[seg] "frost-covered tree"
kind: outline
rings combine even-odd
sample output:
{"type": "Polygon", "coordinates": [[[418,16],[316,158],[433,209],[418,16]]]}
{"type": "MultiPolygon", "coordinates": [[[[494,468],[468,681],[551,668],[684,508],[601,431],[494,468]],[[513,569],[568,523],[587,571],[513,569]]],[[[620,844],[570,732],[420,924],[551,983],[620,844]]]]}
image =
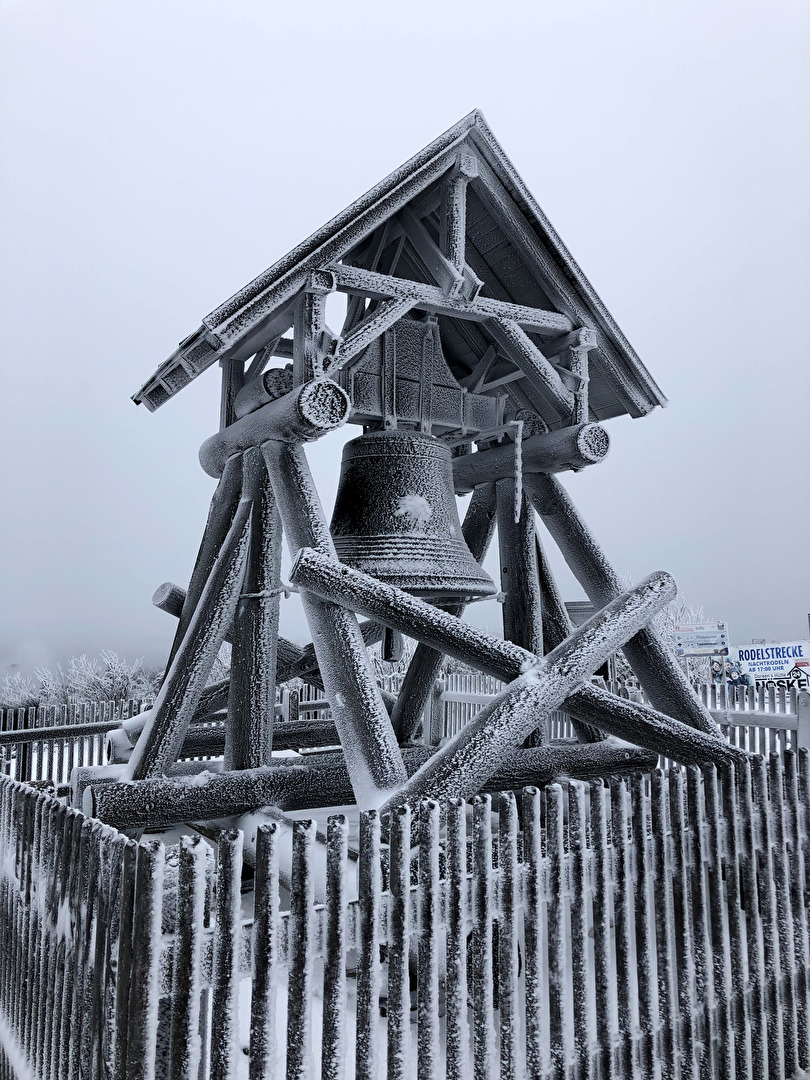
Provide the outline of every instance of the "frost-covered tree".
{"type": "Polygon", "coordinates": [[[86,655],[70,658],[64,666],[60,663],[54,669],[42,667],[36,669],[33,678],[16,673],[4,677],[0,686],[0,706],[8,708],[75,704],[86,702],[101,702],[134,699],[152,699],[156,694],[160,680],[160,674],[145,667],[142,658],[130,663],[111,650],[103,650],[98,658],[91,658],[86,655]]]}

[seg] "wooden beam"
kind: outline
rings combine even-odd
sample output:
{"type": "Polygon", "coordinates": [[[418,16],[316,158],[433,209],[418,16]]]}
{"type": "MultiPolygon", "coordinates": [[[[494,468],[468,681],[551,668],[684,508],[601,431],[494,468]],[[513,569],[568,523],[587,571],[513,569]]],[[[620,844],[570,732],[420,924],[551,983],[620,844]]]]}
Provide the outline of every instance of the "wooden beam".
{"type": "MultiPolygon", "coordinates": [[[[525,489],[572,571],[595,606],[603,605],[622,592],[621,581],[567,493],[556,478],[546,473],[527,473],[523,479],[525,489]]],[[[705,733],[720,737],[719,728],[706,708],[702,705],[676,660],[653,626],[642,629],[624,648],[625,655],[652,703],[660,710],[682,720],[705,733]]]]}
{"type": "Polygon", "coordinates": [[[295,307],[293,349],[293,386],[297,387],[323,374],[323,359],[320,347],[321,334],[324,328],[325,302],[329,290],[314,288],[307,288],[299,299],[295,307]]]}
{"type": "Polygon", "coordinates": [[[242,586],[250,537],[251,500],[243,498],[240,502],[180,647],[175,656],[128,766],[127,777],[136,780],[160,775],[175,762],[220,647],[231,624],[242,586]]]}
{"type": "Polygon", "coordinates": [[[571,415],[574,405],[574,395],[563,383],[559,375],[522,328],[517,320],[499,317],[487,319],[486,326],[500,348],[523,372],[532,384],[543,396],[561,417],[566,419],[571,415]]]}
{"type": "Polygon", "coordinates": [[[598,337],[596,331],[588,328],[579,328],[560,338],[549,341],[545,341],[542,350],[547,359],[551,360],[572,348],[589,350],[598,347],[598,337]]]}
{"type": "Polygon", "coordinates": [[[236,419],[234,404],[237,395],[245,383],[245,365],[244,361],[226,358],[220,360],[221,374],[220,419],[220,429],[227,427],[236,419]]]}
{"type": "Polygon", "coordinates": [[[351,294],[359,294],[379,299],[410,299],[418,309],[455,318],[481,322],[493,319],[511,320],[519,326],[542,335],[558,336],[571,330],[574,326],[568,317],[555,312],[505,302],[479,296],[474,301],[449,297],[438,287],[382,274],[339,263],[327,270],[314,271],[309,277],[313,285],[327,290],[334,289],[351,294]]]}
{"type": "MultiPolygon", "coordinates": [[[[557,472],[583,468],[599,462],[607,455],[610,445],[608,432],[598,424],[586,424],[540,433],[522,441],[520,448],[523,473],[538,472],[557,472]]],[[[465,493],[482,484],[514,476],[516,452],[514,443],[506,442],[498,446],[453,458],[454,489],[458,493],[465,493]]]]}
{"type": "Polygon", "coordinates": [[[329,379],[318,379],[307,382],[296,389],[250,413],[205,441],[199,451],[200,464],[208,475],[219,478],[231,457],[268,440],[287,441],[297,443],[314,440],[339,427],[348,420],[351,404],[347,392],[329,379]]]}
{"type": "Polygon", "coordinates": [[[470,374],[459,381],[460,385],[465,388],[471,393],[478,393],[483,385],[491,368],[498,358],[498,353],[495,345],[489,345],[478,361],[470,374]]]}
{"type": "MultiPolygon", "coordinates": [[[[212,771],[203,785],[186,775],[144,781],[134,786],[109,779],[90,787],[88,812],[117,829],[165,828],[191,821],[211,820],[249,813],[264,805],[290,811],[351,804],[353,795],[345,763],[333,759],[320,765],[291,765],[227,773],[212,771]]],[[[542,786],[561,776],[585,780],[604,774],[648,771],[654,767],[656,754],[613,742],[590,746],[554,745],[518,750],[507,756],[483,786],[487,792],[542,786]]],[[[405,766],[411,775],[437,756],[433,748],[416,746],[405,749],[405,766]]]]}
{"type": "Polygon", "coordinates": [[[244,769],[269,764],[273,745],[280,596],[281,524],[265,464],[260,451],[254,447],[243,454],[243,491],[252,501],[250,540],[243,588],[234,615],[225,764],[225,769],[244,769]]]}
{"type": "MultiPolygon", "coordinates": [[[[242,457],[235,455],[229,460],[225,461],[214,493],[212,497],[205,527],[187,591],[184,595],[183,604],[175,634],[166,663],[166,676],[185,637],[199,601],[234,517],[242,492],[242,457]]],[[[226,627],[226,634],[232,628],[226,627]]]]}

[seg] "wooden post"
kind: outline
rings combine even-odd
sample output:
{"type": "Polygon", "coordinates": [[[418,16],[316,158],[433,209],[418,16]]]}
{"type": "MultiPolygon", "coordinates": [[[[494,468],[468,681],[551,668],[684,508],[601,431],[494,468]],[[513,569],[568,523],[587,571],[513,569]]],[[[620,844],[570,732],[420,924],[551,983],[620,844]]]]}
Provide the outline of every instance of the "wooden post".
{"type": "Polygon", "coordinates": [[[225,769],[253,768],[271,762],[276,685],[276,666],[280,597],[281,525],[265,464],[257,448],[245,452],[243,460],[244,494],[252,500],[250,539],[243,589],[235,611],[225,752],[225,769]]]}
{"type": "MultiPolygon", "coordinates": [[[[622,591],[621,582],[569,497],[555,477],[541,472],[524,476],[524,487],[572,570],[595,605],[600,608],[622,591]]],[[[655,707],[707,733],[720,737],[719,727],[697,697],[674,657],[653,628],[647,627],[623,647],[625,654],[655,707]]]]}
{"type": "MultiPolygon", "coordinates": [[[[515,643],[538,656],[543,654],[543,626],[542,603],[537,565],[534,515],[525,494],[516,492],[516,478],[505,478],[496,483],[497,526],[500,561],[500,582],[504,600],[502,606],[503,633],[504,639],[515,643]],[[520,507],[518,521],[514,520],[516,504],[520,507]]],[[[549,739],[544,717],[529,737],[529,744],[540,745],[549,739]]]]}
{"type": "MultiPolygon", "coordinates": [[[[396,787],[405,780],[405,770],[390,720],[372,672],[356,616],[334,603],[325,602],[306,590],[301,597],[332,712],[344,751],[358,806],[364,808],[374,804],[382,793],[396,787]]],[[[262,447],[291,553],[295,555],[299,548],[312,546],[336,562],[335,548],[302,447],[278,442],[267,442],[262,447]]]]}
{"type": "Polygon", "coordinates": [[[515,521],[516,493],[516,481],[512,477],[496,482],[497,525],[499,546],[501,591],[505,594],[502,609],[504,639],[515,643],[538,656],[543,654],[542,606],[537,566],[534,518],[527,499],[521,492],[519,499],[519,519],[515,521]]]}

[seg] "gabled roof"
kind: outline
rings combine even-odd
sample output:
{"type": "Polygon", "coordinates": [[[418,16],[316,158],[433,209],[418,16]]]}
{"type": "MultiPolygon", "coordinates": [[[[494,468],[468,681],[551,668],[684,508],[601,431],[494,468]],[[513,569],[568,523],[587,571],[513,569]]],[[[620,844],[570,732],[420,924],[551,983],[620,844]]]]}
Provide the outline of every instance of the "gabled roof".
{"type": "MultiPolygon", "coordinates": [[[[204,318],[202,326],[187,338],[132,398],[154,410],[214,362],[223,358],[247,359],[290,328],[293,304],[314,272],[340,264],[369,267],[371,248],[379,259],[381,245],[397,238],[390,225],[408,206],[431,236],[437,233],[441,185],[464,149],[476,158],[477,177],[468,183],[466,207],[466,259],[468,268],[483,282],[480,297],[561,313],[574,327],[595,330],[598,344],[589,354],[589,405],[592,418],[598,420],[624,414],[641,417],[666,399],[513,167],[479,111],[472,112],[204,318]]],[[[438,314],[444,353],[456,377],[463,382],[493,343],[480,324],[443,311],[438,314]]],[[[417,251],[398,243],[396,277],[433,284],[417,251]]],[[[540,408],[529,387],[513,382],[506,388],[519,404],[540,408]]],[[[530,333],[533,344],[553,357],[547,341],[530,333]]],[[[378,260],[369,268],[382,269],[378,260]]]]}

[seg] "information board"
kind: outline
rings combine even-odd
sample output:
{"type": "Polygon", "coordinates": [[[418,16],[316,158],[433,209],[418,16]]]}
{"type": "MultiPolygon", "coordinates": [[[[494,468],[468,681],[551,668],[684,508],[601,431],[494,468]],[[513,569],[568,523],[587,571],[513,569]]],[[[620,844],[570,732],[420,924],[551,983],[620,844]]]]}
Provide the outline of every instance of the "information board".
{"type": "Polygon", "coordinates": [[[698,657],[727,656],[729,651],[727,623],[722,622],[717,623],[675,627],[675,652],[678,657],[698,657]]]}

